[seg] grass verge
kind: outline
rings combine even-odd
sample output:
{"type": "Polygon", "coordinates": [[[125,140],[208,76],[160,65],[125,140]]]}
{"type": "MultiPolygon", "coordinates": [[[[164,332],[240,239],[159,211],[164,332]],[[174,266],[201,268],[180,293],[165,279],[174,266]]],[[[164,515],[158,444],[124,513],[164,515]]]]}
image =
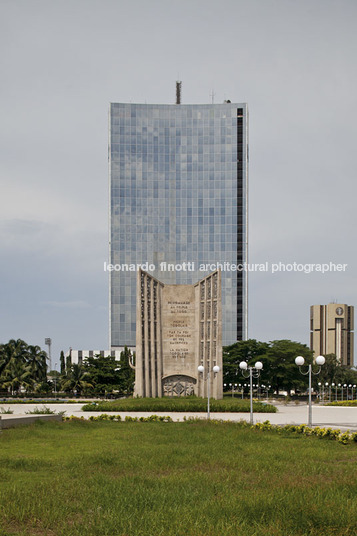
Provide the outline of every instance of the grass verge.
{"type": "Polygon", "coordinates": [[[286,432],[275,433],[229,423],[200,421],[181,423],[148,422],[140,423],[91,422],[81,419],[63,423],[40,423],[27,427],[3,431],[0,437],[0,536],[20,535],[77,536],[208,536],[354,536],[357,531],[357,513],[356,444],[342,445],[338,443],[286,432]]]}
{"type": "Polygon", "coordinates": [[[323,404],[326,406],[341,406],[352,407],[356,407],[357,405],[357,400],[350,400],[348,401],[336,401],[323,404]]]}
{"type": "MultiPolygon", "coordinates": [[[[116,411],[134,411],[157,412],[207,412],[207,399],[193,397],[173,398],[164,397],[162,398],[132,398],[109,401],[95,402],[87,404],[82,407],[82,411],[101,411],[105,412],[116,411]]],[[[230,398],[225,398],[221,400],[210,399],[210,408],[211,412],[250,412],[249,400],[245,400],[230,398]]],[[[259,413],[274,413],[277,411],[275,406],[263,402],[255,401],[253,404],[253,411],[259,413]]]]}
{"type": "Polygon", "coordinates": [[[14,398],[8,399],[10,398],[0,398],[0,403],[5,404],[32,404],[36,403],[61,404],[77,404],[82,403],[88,401],[81,399],[71,400],[73,399],[68,400],[64,398],[62,399],[40,398],[18,399],[14,398]]]}

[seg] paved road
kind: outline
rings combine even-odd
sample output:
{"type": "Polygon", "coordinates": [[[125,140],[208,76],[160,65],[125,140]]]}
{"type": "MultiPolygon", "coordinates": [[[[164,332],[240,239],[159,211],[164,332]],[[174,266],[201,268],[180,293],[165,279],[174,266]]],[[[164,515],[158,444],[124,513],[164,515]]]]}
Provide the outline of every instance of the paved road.
{"type": "MultiPolygon", "coordinates": [[[[313,405],[313,425],[326,427],[327,426],[343,430],[357,431],[357,408],[349,407],[339,407],[317,406],[313,405]]],[[[306,424],[308,417],[307,405],[277,405],[278,413],[258,413],[254,414],[254,422],[261,422],[268,420],[273,424],[306,424]]],[[[56,412],[65,411],[67,416],[73,415],[79,417],[89,418],[90,415],[99,415],[104,412],[85,412],[81,411],[82,403],[76,404],[53,404],[49,403],[45,405],[56,412]]],[[[0,409],[10,407],[14,414],[1,414],[2,419],[12,418],[20,415],[24,415],[36,407],[41,407],[43,404],[8,404],[0,402],[0,409]]],[[[211,413],[211,418],[235,421],[244,420],[249,421],[249,414],[245,413],[211,413]]],[[[199,417],[204,418],[206,414],[202,413],[177,413],[157,412],[158,415],[170,415],[176,421],[182,421],[185,416],[199,417]]],[[[149,416],[155,412],[115,412],[123,418],[127,415],[136,416],[149,416]]]]}

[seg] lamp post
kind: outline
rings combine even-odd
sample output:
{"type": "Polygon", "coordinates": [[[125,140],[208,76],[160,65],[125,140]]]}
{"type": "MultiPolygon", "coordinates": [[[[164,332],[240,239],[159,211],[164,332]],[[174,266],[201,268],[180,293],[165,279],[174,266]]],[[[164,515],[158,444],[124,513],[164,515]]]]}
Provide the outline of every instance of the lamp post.
{"type": "Polygon", "coordinates": [[[232,397],[234,397],[234,389],[237,388],[237,384],[232,384],[234,383],[231,384],[232,388],[232,397]]]}
{"type": "Polygon", "coordinates": [[[267,403],[269,400],[269,390],[271,387],[271,385],[266,385],[268,386],[262,386],[262,387],[266,392],[267,403]]]}
{"type": "MultiPolygon", "coordinates": [[[[203,376],[204,380],[207,380],[207,401],[208,399],[207,406],[207,418],[209,421],[210,417],[210,372],[208,369],[207,374],[205,379],[204,374],[205,368],[202,364],[198,366],[198,370],[203,376]]],[[[220,371],[220,367],[218,365],[214,365],[212,369],[214,376],[214,378],[219,371],[220,371]]]]}
{"type": "MultiPolygon", "coordinates": [[[[57,382],[57,375],[55,375],[54,381],[54,385],[55,391],[54,389],[55,395],[56,397],[57,392],[56,388],[57,382]]],[[[57,363],[55,363],[55,369],[57,373],[57,363]]]]}
{"type": "Polygon", "coordinates": [[[299,367],[299,371],[304,375],[308,375],[309,379],[309,393],[308,416],[308,426],[311,427],[312,425],[312,395],[311,397],[312,389],[311,385],[312,381],[312,374],[317,375],[321,372],[321,366],[325,364],[325,360],[324,356],[318,356],[315,361],[316,364],[319,368],[317,372],[312,371],[312,364],[308,364],[308,371],[304,372],[301,369],[305,362],[304,357],[298,356],[295,360],[295,364],[299,367]]]}
{"type": "Polygon", "coordinates": [[[337,385],[334,383],[330,384],[333,386],[331,387],[335,387],[335,401],[337,401],[337,385]]]}
{"type": "Polygon", "coordinates": [[[259,360],[255,363],[254,367],[248,367],[248,364],[244,361],[242,361],[239,365],[241,371],[244,378],[250,378],[250,384],[249,382],[250,390],[250,424],[253,424],[253,396],[252,383],[253,377],[257,379],[260,375],[260,372],[263,367],[263,365],[259,360]],[[249,374],[245,376],[244,371],[249,370],[249,374]]]}

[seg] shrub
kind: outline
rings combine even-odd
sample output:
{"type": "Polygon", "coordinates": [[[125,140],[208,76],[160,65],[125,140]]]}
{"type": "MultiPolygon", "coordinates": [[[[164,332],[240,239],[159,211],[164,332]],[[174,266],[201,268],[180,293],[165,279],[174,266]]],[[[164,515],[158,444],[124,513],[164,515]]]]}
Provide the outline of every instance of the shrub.
{"type": "Polygon", "coordinates": [[[44,405],[43,404],[42,408],[35,407],[34,409],[24,413],[29,414],[41,414],[39,415],[48,414],[53,414],[57,413],[46,406],[44,405]]]}
{"type": "Polygon", "coordinates": [[[9,408],[5,408],[1,407],[0,410],[0,414],[12,414],[15,412],[9,408]]]}
{"type": "MultiPolygon", "coordinates": [[[[195,397],[190,397],[174,398],[164,397],[162,398],[135,398],[123,399],[112,401],[94,402],[87,404],[82,407],[82,411],[93,411],[114,412],[123,411],[172,412],[201,412],[203,413],[207,411],[207,399],[195,397]]],[[[245,400],[230,398],[220,400],[211,399],[210,404],[211,412],[240,412],[249,413],[250,409],[249,400],[245,400]]],[[[276,413],[276,407],[257,400],[253,405],[253,411],[257,413],[276,413]]]]}
{"type": "Polygon", "coordinates": [[[298,425],[289,425],[281,426],[273,425],[268,421],[261,423],[257,423],[251,427],[253,429],[263,431],[269,430],[279,432],[284,431],[288,433],[295,433],[304,435],[308,437],[311,436],[315,436],[321,439],[326,439],[335,440],[345,445],[352,441],[357,443],[357,432],[351,434],[348,430],[342,434],[340,429],[325,428],[317,427],[311,428],[304,424],[298,425]]]}

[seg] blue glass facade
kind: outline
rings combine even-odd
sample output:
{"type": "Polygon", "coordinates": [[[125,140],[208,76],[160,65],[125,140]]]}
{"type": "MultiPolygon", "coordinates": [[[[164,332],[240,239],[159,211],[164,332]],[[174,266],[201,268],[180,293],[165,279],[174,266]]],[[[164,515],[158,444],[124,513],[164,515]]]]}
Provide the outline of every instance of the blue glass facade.
{"type": "Polygon", "coordinates": [[[247,262],[247,177],[248,147],[247,108],[246,104],[166,105],[123,104],[112,103],[110,107],[109,159],[110,163],[110,219],[111,223],[110,264],[115,268],[110,273],[110,324],[111,346],[135,345],[136,323],[136,274],[133,265],[148,263],[152,265],[148,271],[163,283],[194,284],[214,269],[204,270],[202,265],[209,264],[226,263],[226,269],[222,269],[222,314],[223,344],[227,345],[246,337],[247,323],[247,295],[246,272],[227,268],[247,262]]]}

